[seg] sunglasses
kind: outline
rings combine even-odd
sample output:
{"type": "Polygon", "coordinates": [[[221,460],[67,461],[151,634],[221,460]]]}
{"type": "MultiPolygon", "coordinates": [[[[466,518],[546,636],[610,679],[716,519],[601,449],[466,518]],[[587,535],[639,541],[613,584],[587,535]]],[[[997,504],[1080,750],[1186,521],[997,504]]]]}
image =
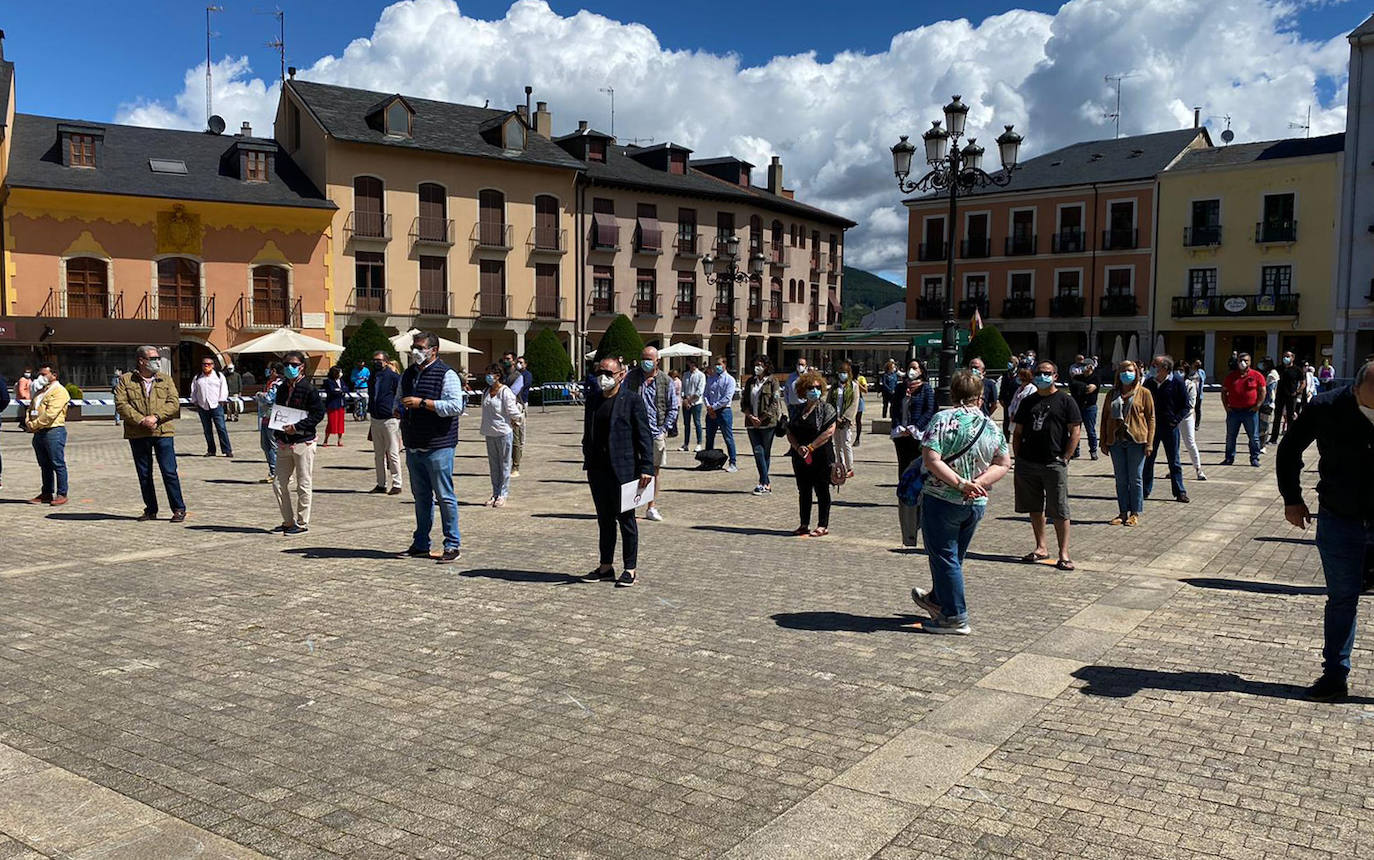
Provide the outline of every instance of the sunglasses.
{"type": "Polygon", "coordinates": [[[821,386],[811,386],[805,390],[814,391],[820,391],[822,390],[821,386]]]}
{"type": "Polygon", "coordinates": [[[605,370],[598,370],[594,375],[601,378],[614,378],[617,374],[613,371],[605,370]]]}
{"type": "Polygon", "coordinates": [[[303,367],[303,364],[299,362],[287,362],[286,366],[291,367],[303,367]]]}

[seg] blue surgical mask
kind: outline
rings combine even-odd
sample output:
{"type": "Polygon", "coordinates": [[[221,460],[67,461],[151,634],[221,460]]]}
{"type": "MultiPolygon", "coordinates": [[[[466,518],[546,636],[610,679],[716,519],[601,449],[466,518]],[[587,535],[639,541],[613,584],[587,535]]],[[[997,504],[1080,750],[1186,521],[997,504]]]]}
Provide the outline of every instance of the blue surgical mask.
{"type": "Polygon", "coordinates": [[[838,373],[838,378],[840,382],[846,382],[848,379],[848,374],[849,373],[845,372],[838,373]]]}
{"type": "Polygon", "coordinates": [[[645,359],[640,362],[641,369],[646,373],[654,371],[655,361],[645,359]]]}
{"type": "Polygon", "coordinates": [[[1054,382],[1052,375],[1043,373],[1036,376],[1034,380],[1037,389],[1045,389],[1053,386],[1054,382]]]}
{"type": "Polygon", "coordinates": [[[489,387],[493,385],[496,380],[496,376],[492,374],[488,373],[484,377],[486,385],[489,387]]]}
{"type": "Polygon", "coordinates": [[[285,376],[289,379],[295,379],[299,377],[301,372],[301,367],[298,365],[291,365],[289,364],[285,366],[285,376]]]}
{"type": "Polygon", "coordinates": [[[807,399],[814,401],[821,399],[821,390],[813,388],[807,390],[807,399]]]}
{"type": "Polygon", "coordinates": [[[714,368],[716,375],[723,375],[725,372],[725,367],[718,365],[714,368]]]}
{"type": "Polygon", "coordinates": [[[1132,371],[1124,371],[1120,373],[1120,379],[1122,383],[1128,385],[1133,384],[1136,380],[1136,373],[1132,371]]]}

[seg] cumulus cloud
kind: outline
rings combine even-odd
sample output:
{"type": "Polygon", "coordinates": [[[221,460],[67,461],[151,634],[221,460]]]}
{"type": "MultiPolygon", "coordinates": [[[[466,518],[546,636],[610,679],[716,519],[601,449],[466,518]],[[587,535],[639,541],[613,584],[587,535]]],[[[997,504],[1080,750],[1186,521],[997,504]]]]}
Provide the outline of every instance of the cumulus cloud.
{"type": "MultiPolygon", "coordinates": [[[[891,174],[889,148],[900,133],[917,137],[955,91],[973,106],[969,128],[988,145],[1005,122],[1026,134],[1026,156],[1080,140],[1108,137],[1115,93],[1105,74],[1130,74],[1123,84],[1123,134],[1186,127],[1197,104],[1206,116],[1230,115],[1239,141],[1288,136],[1287,124],[1311,107],[1313,135],[1344,128],[1347,47],[1342,37],[1315,43],[1298,35],[1288,0],[1070,0],[1053,15],[1016,9],[975,22],[939,21],[894,35],[885,52],[842,52],[823,63],[812,50],[745,67],[736,56],[664,48],[650,29],[586,11],[560,16],[542,0],[517,0],[498,21],[465,16],[453,0],[403,0],[384,9],[370,34],[300,70],[299,78],[459,102],[508,106],[523,102],[524,84],[550,104],[558,134],[584,119],[609,132],[609,86],[615,89],[615,132],[620,139],[672,140],[694,149],[699,158],[731,153],[762,166],[774,154],[782,156],[788,184],[801,199],[861,222],[849,236],[846,262],[904,278],[905,218],[891,174]]],[[[254,76],[245,57],[214,64],[215,108],[233,129],[246,119],[260,135],[270,130],[279,84],[254,76]]],[[[188,128],[204,127],[204,64],[187,71],[180,92],[169,101],[143,101],[120,108],[119,121],[188,128]]]]}

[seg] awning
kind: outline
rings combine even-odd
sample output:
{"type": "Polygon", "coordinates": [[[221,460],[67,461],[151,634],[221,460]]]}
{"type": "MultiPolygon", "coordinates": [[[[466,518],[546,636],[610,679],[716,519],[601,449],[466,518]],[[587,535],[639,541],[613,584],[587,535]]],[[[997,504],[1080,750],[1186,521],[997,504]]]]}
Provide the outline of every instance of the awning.
{"type": "Polygon", "coordinates": [[[608,247],[614,247],[618,245],[618,225],[614,215],[609,213],[593,213],[593,221],[595,238],[594,245],[608,247]]]}
{"type": "Polygon", "coordinates": [[[710,351],[684,342],[678,342],[670,345],[659,352],[660,358],[683,357],[710,357],[710,351]]]}
{"type": "Polygon", "coordinates": [[[652,251],[662,250],[662,229],[656,218],[646,217],[638,217],[639,243],[641,249],[652,251]]]}
{"type": "Polygon", "coordinates": [[[227,348],[225,352],[232,354],[261,353],[281,354],[291,350],[298,350],[302,352],[312,352],[341,353],[345,347],[321,339],[305,335],[290,328],[280,328],[268,334],[227,348]]]}

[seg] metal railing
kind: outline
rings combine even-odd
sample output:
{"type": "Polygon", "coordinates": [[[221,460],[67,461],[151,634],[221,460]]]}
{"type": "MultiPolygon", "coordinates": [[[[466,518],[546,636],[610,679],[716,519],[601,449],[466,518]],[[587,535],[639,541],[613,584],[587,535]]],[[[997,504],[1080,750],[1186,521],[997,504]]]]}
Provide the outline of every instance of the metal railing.
{"type": "Polygon", "coordinates": [[[346,218],[344,230],[346,240],[360,239],[365,240],[388,241],[392,238],[392,220],[390,214],[375,212],[368,212],[355,210],[350,212],[346,218]]]}
{"type": "Polygon", "coordinates": [[[700,297],[695,296],[689,299],[678,298],[676,302],[676,316],[681,319],[700,319],[699,307],[700,297]]]}
{"type": "Polygon", "coordinates": [[[450,218],[443,218],[428,216],[419,216],[413,219],[409,235],[412,244],[422,244],[440,246],[452,246],[455,242],[454,220],[450,218]]]}
{"type": "Polygon", "coordinates": [[[785,262],[785,247],[783,243],[779,242],[773,242],[769,244],[768,257],[768,262],[773,265],[783,265],[785,262]]]}
{"type": "Polygon", "coordinates": [[[504,291],[479,291],[475,300],[476,314],[479,318],[488,319],[510,319],[510,296],[504,291]]]}
{"type": "Polygon", "coordinates": [[[532,316],[537,319],[564,319],[564,299],[557,295],[544,295],[536,294],[533,303],[532,316]]]}
{"type": "Polygon", "coordinates": [[[959,319],[970,318],[976,310],[983,318],[989,317],[989,302],[988,298],[984,296],[965,299],[960,301],[959,306],[959,319]]]}
{"type": "Polygon", "coordinates": [[[476,249],[507,251],[513,249],[513,227],[508,224],[493,222],[484,222],[478,221],[473,227],[471,235],[471,242],[476,249]]]}
{"type": "Polygon", "coordinates": [[[1007,237],[1005,241],[1005,255],[1010,256],[1033,255],[1038,252],[1038,235],[1013,236],[1007,237]]]}
{"type": "Polygon", "coordinates": [[[776,323],[783,321],[783,300],[779,294],[775,294],[769,301],[768,310],[768,321],[776,323]]]}
{"type": "Polygon", "coordinates": [[[1275,293],[1262,292],[1255,294],[1231,294],[1200,296],[1176,296],[1172,298],[1172,316],[1176,318],[1218,316],[1294,316],[1298,315],[1300,293],[1275,293]]]}
{"type": "MultiPolygon", "coordinates": [[[[182,327],[195,328],[213,328],[214,304],[214,296],[196,296],[181,300],[164,302],[159,300],[157,308],[158,320],[178,322],[182,327]]],[[[122,318],[122,300],[117,311],[112,305],[111,318],[122,318]]]]}
{"type": "Polygon", "coordinates": [[[1138,238],[1138,230],[1133,228],[1104,229],[1102,236],[1102,250],[1124,250],[1135,249],[1139,247],[1138,238]]]}
{"type": "Polygon", "coordinates": [[[1085,235],[1082,228],[1070,228],[1057,231],[1051,234],[1051,253],[1078,253],[1083,251],[1085,247],[1085,235]]]}
{"type": "Polygon", "coordinates": [[[1183,244],[1188,247],[1199,247],[1220,245],[1222,240],[1222,227],[1218,225],[1184,227],[1183,244]]]}
{"type": "Polygon", "coordinates": [[[1125,294],[1115,295],[1108,294],[1101,297],[1100,302],[1100,316],[1133,316],[1139,314],[1139,307],[1137,299],[1134,295],[1125,294]]]}
{"type": "Polygon", "coordinates": [[[1256,243],[1276,243],[1295,242],[1297,237],[1297,221],[1261,221],[1256,224],[1255,237],[1256,243]]]}
{"type": "Polygon", "coordinates": [[[456,315],[453,311],[453,296],[446,290],[422,290],[417,291],[413,311],[416,315],[429,316],[452,316],[456,315]]]}
{"type": "Polygon", "coordinates": [[[1053,296],[1050,301],[1050,316],[1055,317],[1082,317],[1084,312],[1084,300],[1082,296],[1071,294],[1053,296]]]}
{"type": "Polygon", "coordinates": [[[694,234],[689,236],[685,236],[680,233],[676,235],[674,242],[674,250],[677,255],[687,257],[695,257],[700,256],[699,249],[699,242],[700,238],[699,234],[694,234]]]}
{"type": "Polygon", "coordinates": [[[656,230],[647,230],[637,225],[634,231],[632,246],[633,253],[644,255],[658,255],[662,253],[663,247],[661,228],[656,230]]]}
{"type": "Polygon", "coordinates": [[[1021,318],[1030,318],[1036,315],[1034,297],[1007,297],[1004,302],[1001,316],[1006,319],[1021,318]]]}
{"type": "Polygon", "coordinates": [[[350,293],[345,306],[347,312],[363,314],[386,314],[390,306],[390,290],[359,289],[355,287],[350,293]]]}
{"type": "MultiPolygon", "coordinates": [[[[922,242],[918,244],[918,253],[917,257],[918,261],[926,262],[931,261],[942,261],[946,259],[946,244],[943,240],[938,242],[922,242]]],[[[813,269],[819,260],[819,257],[813,257],[813,269]]]]}
{"type": "Polygon", "coordinates": [[[921,296],[916,299],[916,311],[918,319],[927,320],[943,320],[945,307],[943,298],[921,296]]]}
{"type": "Polygon", "coordinates": [[[987,237],[961,239],[961,246],[960,257],[968,259],[986,258],[991,256],[991,240],[987,237]]]}
{"type": "Polygon", "coordinates": [[[655,293],[647,298],[645,298],[637,294],[635,301],[635,315],[643,317],[648,316],[659,316],[658,311],[658,295],[655,293]]]}
{"type": "Polygon", "coordinates": [[[617,313],[617,308],[616,293],[612,292],[606,296],[599,296],[593,295],[590,300],[591,306],[591,312],[595,314],[612,315],[617,313]]]}
{"type": "Polygon", "coordinates": [[[529,253],[552,254],[563,254],[567,252],[567,230],[559,228],[544,228],[536,227],[531,229],[527,243],[529,253]]]}

